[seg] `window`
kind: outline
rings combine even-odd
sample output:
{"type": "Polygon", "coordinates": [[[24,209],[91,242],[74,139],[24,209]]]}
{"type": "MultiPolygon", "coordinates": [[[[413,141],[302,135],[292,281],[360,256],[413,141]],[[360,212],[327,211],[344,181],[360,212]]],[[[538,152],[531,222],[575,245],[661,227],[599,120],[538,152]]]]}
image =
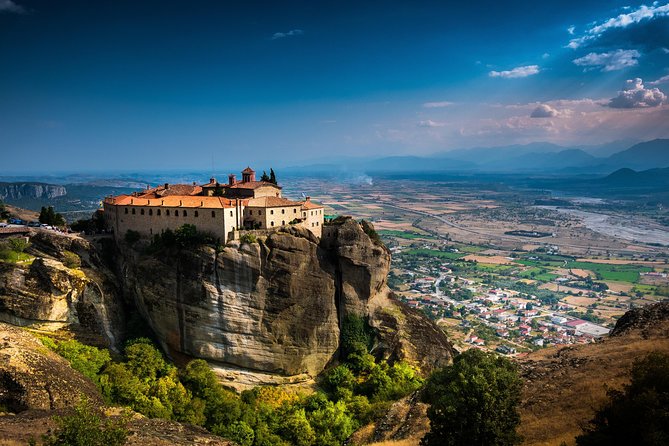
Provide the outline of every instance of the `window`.
{"type": "Polygon", "coordinates": [[[294,213],[297,213],[297,208],[292,209],[294,210],[294,213]]]}
{"type": "Polygon", "coordinates": [[[282,225],[285,225],[285,220],[282,220],[282,225]]]}
{"type": "Polygon", "coordinates": [[[312,221],[311,226],[312,227],[314,227],[314,223],[312,221]]]}
{"type": "Polygon", "coordinates": [[[260,209],[258,212],[258,215],[262,215],[262,211],[260,209]]]}
{"type": "Polygon", "coordinates": [[[133,215],[136,214],[136,211],[133,207],[132,212],[133,215]]]}
{"type": "Polygon", "coordinates": [[[232,218],[233,214],[233,211],[230,211],[230,215],[232,218]]]}
{"type": "Polygon", "coordinates": [[[253,215],[253,211],[251,210],[249,210],[249,215],[253,215]]]}
{"type": "Polygon", "coordinates": [[[175,216],[179,216],[179,211],[177,210],[175,210],[174,214],[175,216]]]}
{"type": "Polygon", "coordinates": [[[168,208],[166,211],[166,216],[169,216],[170,215],[170,211],[168,208]]]}
{"type": "Polygon", "coordinates": [[[285,214],[285,209],[282,209],[281,212],[283,214],[285,214]]]}
{"type": "Polygon", "coordinates": [[[199,216],[199,212],[197,211],[198,210],[194,211],[194,216],[197,217],[199,216]]]}
{"type": "Polygon", "coordinates": [[[125,208],[125,214],[128,214],[128,208],[125,208]]]}
{"type": "Polygon", "coordinates": [[[145,210],[143,209],[144,208],[140,209],[140,215],[144,215],[145,214],[145,210]]]}
{"type": "Polygon", "coordinates": [[[273,215],[274,213],[274,211],[272,210],[270,210],[270,214],[273,215]]]}
{"type": "Polygon", "coordinates": [[[271,221],[271,226],[274,226],[274,221],[271,221]]]}
{"type": "Polygon", "coordinates": [[[187,212],[185,209],[183,212],[183,216],[186,217],[187,217],[187,212]]]}
{"type": "Polygon", "coordinates": [[[152,209],[149,209],[149,215],[152,216],[153,214],[153,213],[152,209]]]}
{"type": "Polygon", "coordinates": [[[157,209],[157,213],[156,213],[159,217],[161,214],[161,209],[157,209]]]}
{"type": "Polygon", "coordinates": [[[215,211],[211,211],[211,217],[214,218],[215,218],[216,214],[215,215],[215,211]]]}
{"type": "Polygon", "coordinates": [[[316,225],[317,226],[319,226],[319,222],[317,220],[316,225]]]}

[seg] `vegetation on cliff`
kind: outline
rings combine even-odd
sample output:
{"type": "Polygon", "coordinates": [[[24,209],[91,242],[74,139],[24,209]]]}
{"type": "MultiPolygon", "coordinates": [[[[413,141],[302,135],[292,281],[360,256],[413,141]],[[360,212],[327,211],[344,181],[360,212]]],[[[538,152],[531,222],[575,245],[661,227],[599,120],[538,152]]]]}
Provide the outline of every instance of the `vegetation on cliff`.
{"type": "Polygon", "coordinates": [[[278,387],[257,387],[239,395],[224,388],[206,362],[202,360],[193,360],[180,370],[166,361],[159,350],[146,339],[138,339],[127,343],[121,361],[112,361],[107,351],[84,345],[72,340],[64,341],[42,340],[46,345],[66,358],[72,366],[96,383],[109,404],[125,406],[152,418],[161,418],[200,425],[214,433],[233,440],[242,446],[298,445],[303,446],[319,445],[330,446],[340,445],[360,426],[382,415],[390,401],[403,397],[419,388],[423,382],[414,368],[402,361],[390,365],[384,361],[378,362],[368,351],[373,342],[371,330],[361,317],[349,317],[343,325],[344,338],[343,349],[348,353],[345,362],[325,373],[321,385],[323,390],[309,394],[278,387]]]}

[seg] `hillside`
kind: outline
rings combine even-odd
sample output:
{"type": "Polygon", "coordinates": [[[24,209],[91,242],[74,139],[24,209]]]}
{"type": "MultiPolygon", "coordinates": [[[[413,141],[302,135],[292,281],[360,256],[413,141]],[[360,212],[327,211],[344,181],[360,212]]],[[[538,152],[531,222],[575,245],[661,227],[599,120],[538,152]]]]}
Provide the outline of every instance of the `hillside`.
{"type": "Polygon", "coordinates": [[[645,169],[669,167],[669,139],[655,139],[655,140],[639,143],[627,149],[612,155],[607,160],[607,165],[641,169],[645,169]]]}

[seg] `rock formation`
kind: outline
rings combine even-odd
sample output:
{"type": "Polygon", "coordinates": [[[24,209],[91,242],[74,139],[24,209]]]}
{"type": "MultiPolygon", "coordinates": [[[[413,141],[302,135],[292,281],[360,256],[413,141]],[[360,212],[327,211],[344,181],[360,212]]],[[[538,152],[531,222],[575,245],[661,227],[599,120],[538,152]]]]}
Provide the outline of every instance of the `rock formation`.
{"type": "Polygon", "coordinates": [[[451,360],[450,345],[441,331],[423,317],[412,313],[405,307],[390,299],[386,279],[390,264],[390,253],[382,243],[373,241],[360,224],[351,219],[344,219],[334,225],[325,227],[321,241],[303,228],[285,227],[254,243],[231,244],[218,251],[205,246],[196,250],[168,251],[146,255],[121,243],[119,263],[126,295],[134,297],[135,304],[169,352],[205,359],[213,363],[284,375],[316,375],[337,355],[339,344],[339,331],[343,320],[351,313],[367,317],[371,325],[379,329],[380,339],[378,351],[383,356],[413,360],[426,371],[451,360]]]}
{"type": "Polygon", "coordinates": [[[66,195],[68,190],[63,186],[43,183],[29,182],[24,183],[0,183],[0,199],[17,200],[26,198],[37,199],[50,199],[66,195]]]}

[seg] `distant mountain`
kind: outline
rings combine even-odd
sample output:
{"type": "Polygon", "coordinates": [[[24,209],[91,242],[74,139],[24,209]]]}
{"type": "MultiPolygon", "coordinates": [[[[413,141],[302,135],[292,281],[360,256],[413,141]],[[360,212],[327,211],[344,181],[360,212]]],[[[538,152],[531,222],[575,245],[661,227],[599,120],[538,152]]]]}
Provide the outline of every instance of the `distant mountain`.
{"type": "Polygon", "coordinates": [[[627,167],[637,169],[648,169],[669,167],[669,139],[656,139],[651,141],[639,143],[627,149],[612,155],[606,161],[607,165],[622,167],[627,167]]]}
{"type": "Polygon", "coordinates": [[[10,183],[0,183],[0,199],[11,202],[23,199],[50,199],[63,196],[67,194],[67,189],[63,186],[37,182],[12,182],[10,183]]]}
{"type": "Polygon", "coordinates": [[[669,168],[659,168],[646,170],[638,172],[629,168],[622,168],[597,181],[608,186],[629,188],[632,187],[637,188],[641,187],[646,188],[664,188],[669,187],[669,168]]]}

